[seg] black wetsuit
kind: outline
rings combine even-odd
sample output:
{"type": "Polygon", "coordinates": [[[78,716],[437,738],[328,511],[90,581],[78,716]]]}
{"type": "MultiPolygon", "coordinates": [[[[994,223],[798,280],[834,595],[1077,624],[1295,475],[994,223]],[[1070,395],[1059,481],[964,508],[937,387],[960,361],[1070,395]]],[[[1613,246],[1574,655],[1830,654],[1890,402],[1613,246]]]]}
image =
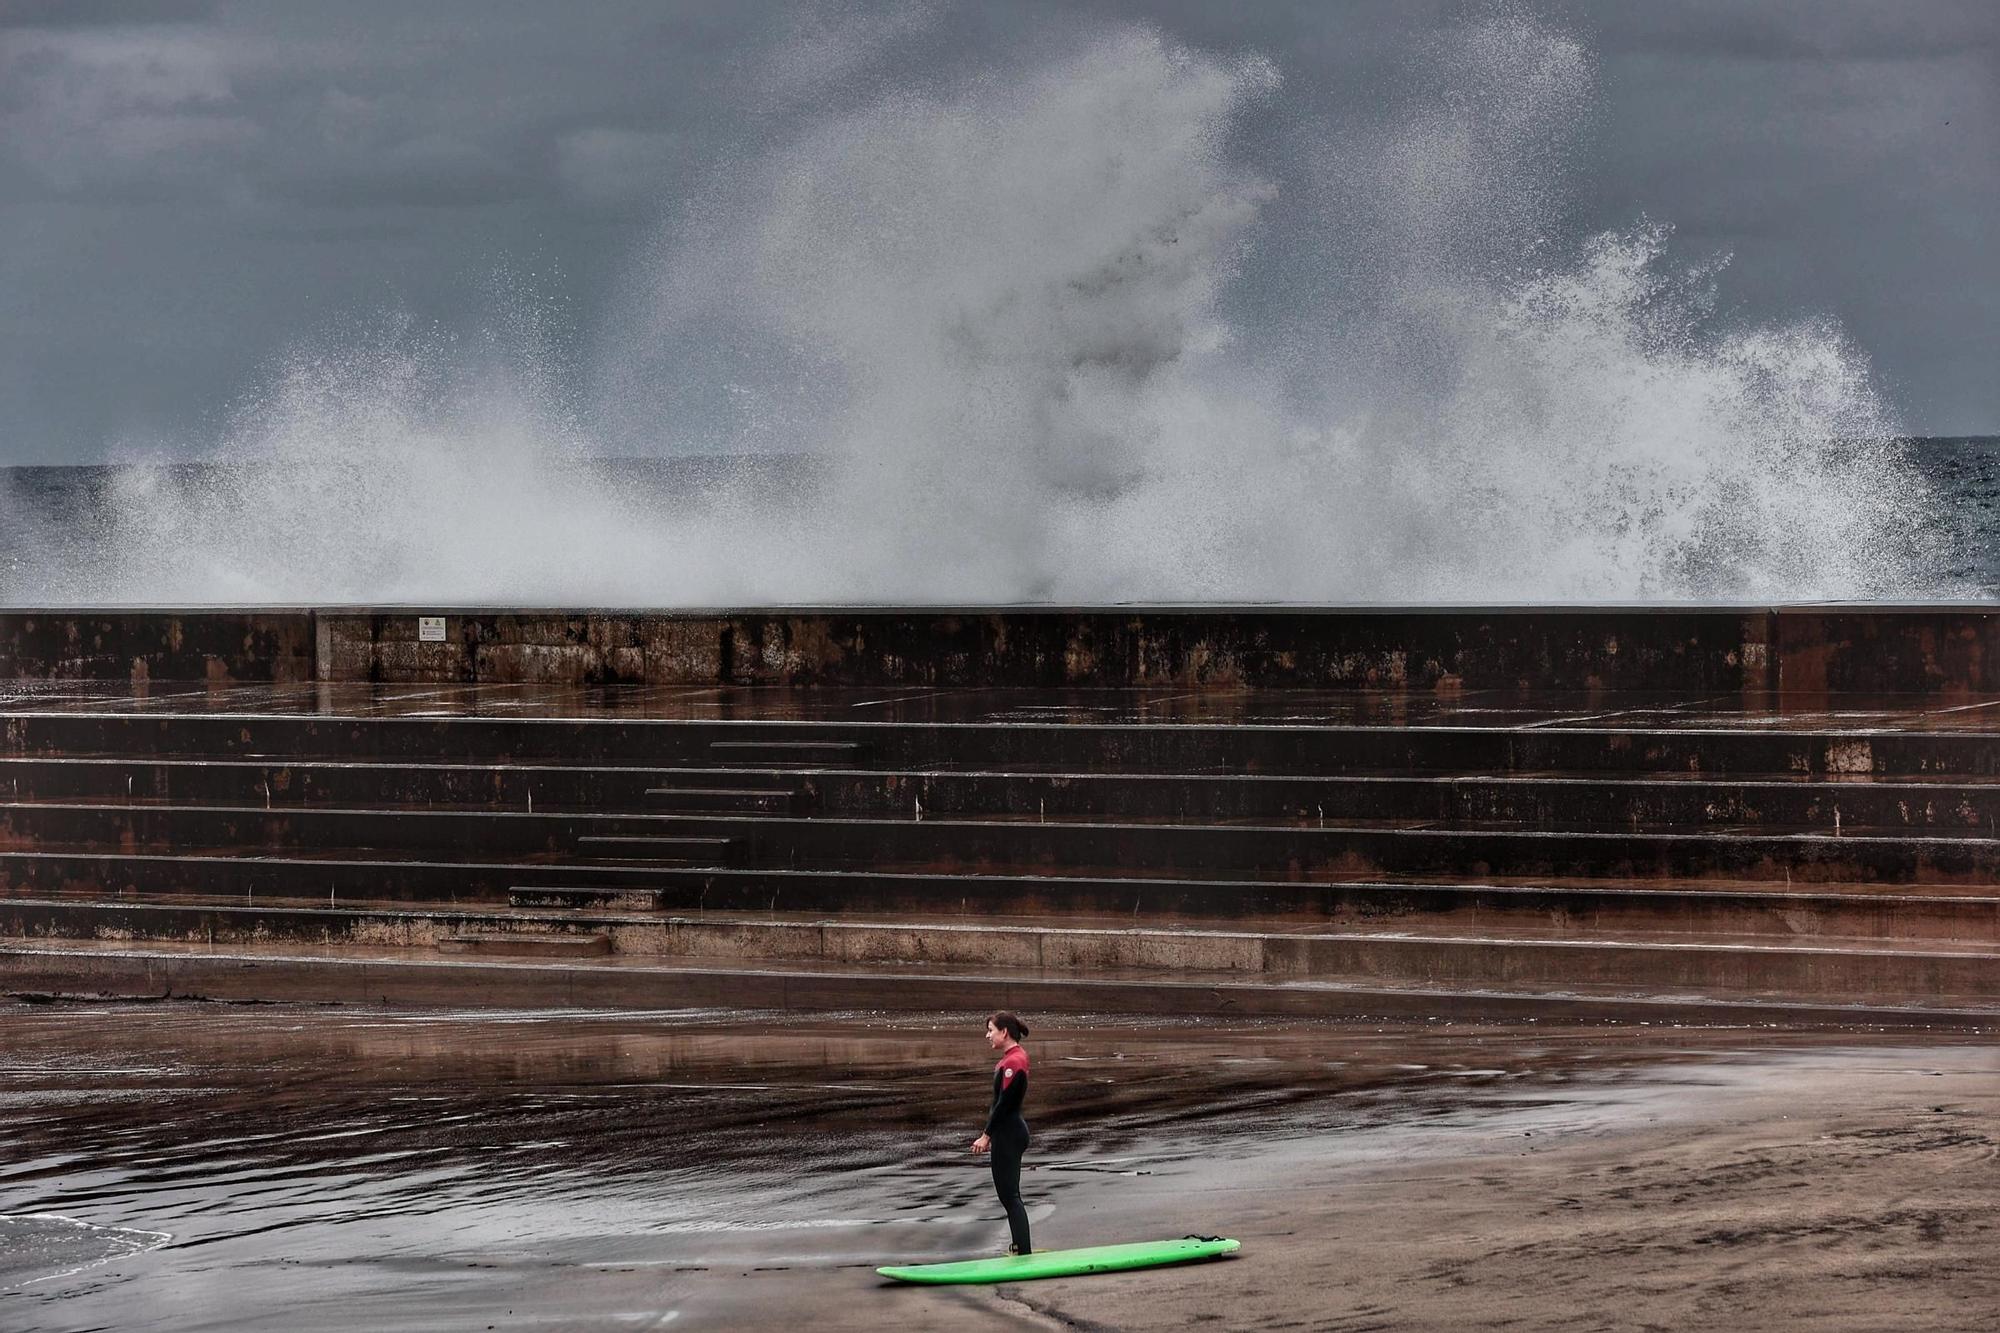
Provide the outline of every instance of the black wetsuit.
{"type": "Polygon", "coordinates": [[[1031,1253],[1029,1224],[1019,1185],[1023,1155],[1030,1142],[1029,1128],[1021,1113],[1027,1089],[1028,1060],[1026,1051],[1017,1046],[1007,1051],[996,1065],[994,1075],[994,1099],[984,1131],[990,1140],[991,1170],[996,1193],[1007,1214],[1013,1247],[1018,1254],[1031,1253]]]}

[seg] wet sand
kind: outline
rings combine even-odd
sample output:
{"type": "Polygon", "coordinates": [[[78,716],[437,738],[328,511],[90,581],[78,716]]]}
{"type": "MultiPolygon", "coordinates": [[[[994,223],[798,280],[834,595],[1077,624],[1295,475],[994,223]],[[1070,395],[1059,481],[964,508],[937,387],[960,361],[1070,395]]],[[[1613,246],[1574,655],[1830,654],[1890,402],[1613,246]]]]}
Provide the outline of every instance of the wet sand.
{"type": "Polygon", "coordinates": [[[1409,1328],[1990,1328],[2000,1304],[2000,1051],[1958,1040],[1725,1029],[1423,1024],[1395,1027],[1041,1017],[1036,1035],[1028,1202],[1043,1249],[1205,1232],[1241,1238],[1241,1257],[1192,1268],[985,1289],[918,1290],[880,1283],[875,1264],[996,1253],[1006,1235],[981,1162],[964,1150],[985,1108],[988,1058],[966,1016],[424,1012],[201,1004],[30,1005],[0,1000],[0,1328],[216,1330],[755,1327],[1409,1328]]]}

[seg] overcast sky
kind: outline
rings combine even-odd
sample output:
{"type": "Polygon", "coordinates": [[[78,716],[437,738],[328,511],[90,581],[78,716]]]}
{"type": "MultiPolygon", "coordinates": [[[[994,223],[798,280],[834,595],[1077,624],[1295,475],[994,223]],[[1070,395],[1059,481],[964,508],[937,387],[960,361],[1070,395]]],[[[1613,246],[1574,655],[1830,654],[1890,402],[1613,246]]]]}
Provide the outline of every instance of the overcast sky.
{"type": "MultiPolygon", "coordinates": [[[[148,441],[198,445],[287,347],[395,311],[440,329],[474,331],[531,293],[565,363],[587,362],[662,225],[731,169],[824,116],[908,86],[1010,69],[1095,27],[1140,21],[1201,50],[1269,57],[1283,85],[1242,123],[1243,154],[1282,188],[1299,124],[1338,126],[1385,96],[1438,28],[1492,6],[1415,2],[1218,5],[1209,2],[1058,5],[996,0],[816,8],[641,0],[558,5],[484,0],[204,3],[194,0],[0,0],[0,463],[87,461],[148,441]]],[[[1571,179],[1573,228],[1627,228],[1643,217],[1672,225],[1679,256],[1733,255],[1719,286],[1733,317],[1756,321],[1832,315],[1870,355],[1881,386],[1910,429],[1935,434],[2000,432],[2000,13],[1991,0],[1577,0],[1512,6],[1563,27],[1596,55],[1596,84],[1571,179]]],[[[1254,324],[1261,293],[1282,285],[1285,257],[1267,245],[1232,314],[1254,324]]]]}

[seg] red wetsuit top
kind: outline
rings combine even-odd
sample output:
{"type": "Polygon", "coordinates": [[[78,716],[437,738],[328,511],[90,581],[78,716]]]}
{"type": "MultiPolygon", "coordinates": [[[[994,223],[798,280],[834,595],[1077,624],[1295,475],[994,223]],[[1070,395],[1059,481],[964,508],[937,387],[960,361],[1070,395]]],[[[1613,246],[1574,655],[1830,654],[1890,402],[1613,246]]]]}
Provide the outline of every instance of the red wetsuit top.
{"type": "Polygon", "coordinates": [[[1027,1128],[1021,1112],[1027,1090],[1029,1063],[1027,1051],[1017,1044],[1005,1052],[996,1064],[994,1074],[994,1100],[984,1131],[990,1137],[1000,1134],[1025,1137],[1027,1128]]]}

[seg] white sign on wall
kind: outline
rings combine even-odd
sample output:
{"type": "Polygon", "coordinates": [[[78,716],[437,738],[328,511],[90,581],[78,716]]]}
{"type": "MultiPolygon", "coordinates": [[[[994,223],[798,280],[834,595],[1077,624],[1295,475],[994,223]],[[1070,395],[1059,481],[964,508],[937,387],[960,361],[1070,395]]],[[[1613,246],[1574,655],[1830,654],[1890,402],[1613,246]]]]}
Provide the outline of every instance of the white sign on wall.
{"type": "Polygon", "coordinates": [[[419,616],[418,621],[418,634],[419,642],[444,642],[446,638],[446,621],[444,616],[419,616]]]}

